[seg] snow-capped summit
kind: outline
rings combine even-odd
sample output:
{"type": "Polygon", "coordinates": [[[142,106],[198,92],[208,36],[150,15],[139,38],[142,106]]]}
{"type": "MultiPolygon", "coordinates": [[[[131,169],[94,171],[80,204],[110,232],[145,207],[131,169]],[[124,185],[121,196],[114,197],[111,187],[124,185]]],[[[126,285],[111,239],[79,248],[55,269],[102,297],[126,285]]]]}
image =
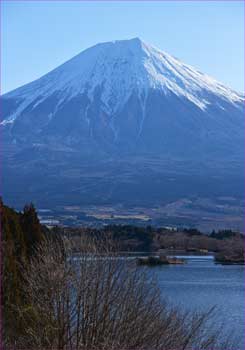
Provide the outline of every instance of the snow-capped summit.
{"type": "Polygon", "coordinates": [[[181,62],[175,58],[152,46],[145,43],[138,38],[123,40],[98,44],[84,51],[38,80],[17,89],[5,95],[6,98],[19,98],[24,100],[17,111],[8,119],[13,121],[27,106],[35,101],[35,107],[48,97],[57,93],[59,97],[59,104],[77,95],[86,93],[91,101],[97,88],[103,87],[101,94],[101,99],[107,111],[114,113],[125,104],[134,91],[140,96],[146,97],[150,89],[157,89],[167,95],[171,93],[177,96],[185,98],[201,109],[205,109],[210,103],[208,94],[215,94],[225,101],[233,103],[242,102],[242,96],[214,80],[210,77],[181,62]]]}
{"type": "Polygon", "coordinates": [[[89,144],[91,140],[107,150],[112,148],[150,150],[170,153],[184,143],[186,138],[203,146],[216,150],[214,144],[218,143],[220,147],[227,146],[235,134],[241,136],[243,117],[243,96],[166,53],[144,42],[138,38],[129,40],[122,40],[98,44],[84,51],[39,79],[2,96],[4,114],[1,123],[8,131],[9,137],[20,143],[31,141],[35,143],[64,142],[70,144],[89,144]]]}

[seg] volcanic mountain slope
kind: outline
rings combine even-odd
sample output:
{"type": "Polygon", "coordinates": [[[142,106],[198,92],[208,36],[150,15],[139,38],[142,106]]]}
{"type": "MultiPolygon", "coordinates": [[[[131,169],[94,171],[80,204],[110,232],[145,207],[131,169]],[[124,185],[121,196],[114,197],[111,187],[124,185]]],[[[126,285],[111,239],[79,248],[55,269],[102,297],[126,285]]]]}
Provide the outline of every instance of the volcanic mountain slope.
{"type": "Polygon", "coordinates": [[[243,97],[235,92],[178,60],[136,38],[131,40],[103,43],[88,49],[41,78],[9,93],[2,97],[3,111],[3,119],[2,124],[9,139],[17,143],[22,147],[27,144],[66,145],[83,151],[85,146],[87,152],[102,150],[107,153],[122,152],[144,153],[149,152],[173,155],[200,156],[200,152],[211,152],[221,156],[228,151],[237,155],[241,147],[243,136],[243,97]]]}
{"type": "Polygon", "coordinates": [[[162,174],[172,170],[179,176],[193,168],[193,174],[216,166],[222,174],[222,168],[236,175],[242,169],[244,132],[244,99],[242,95],[226,87],[212,78],[181,62],[177,59],[135,37],[135,39],[103,43],[89,48],[39,79],[2,96],[1,101],[2,108],[1,125],[5,152],[3,162],[5,181],[4,191],[8,197],[14,184],[19,184],[23,190],[37,198],[40,193],[48,195],[52,186],[52,179],[58,174],[61,192],[64,185],[80,194],[85,193],[89,197],[93,190],[93,185],[85,177],[101,179],[101,176],[110,173],[108,184],[99,187],[109,201],[110,193],[116,198],[115,192],[119,181],[128,184],[131,180],[135,183],[138,168],[141,176],[146,171],[150,178],[152,172],[162,174]],[[132,157],[137,160],[138,167],[132,176],[132,157]],[[182,161],[181,172],[178,172],[178,161],[182,161]],[[153,166],[151,160],[156,158],[157,167],[153,166]],[[44,171],[46,175],[45,180],[41,175],[44,171]]]}

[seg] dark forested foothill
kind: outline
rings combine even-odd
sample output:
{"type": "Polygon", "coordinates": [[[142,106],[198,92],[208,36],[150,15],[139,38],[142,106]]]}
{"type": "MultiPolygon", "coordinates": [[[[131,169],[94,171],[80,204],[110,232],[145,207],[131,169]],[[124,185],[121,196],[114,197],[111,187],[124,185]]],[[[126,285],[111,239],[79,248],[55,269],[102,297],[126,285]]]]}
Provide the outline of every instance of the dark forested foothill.
{"type": "Polygon", "coordinates": [[[1,289],[4,327],[3,328],[5,338],[10,338],[15,334],[21,331],[22,324],[21,320],[16,313],[16,310],[26,304],[24,288],[23,271],[29,263],[32,257],[35,253],[35,248],[44,238],[46,230],[39,222],[35,207],[31,204],[25,206],[23,212],[18,212],[4,205],[1,200],[0,210],[1,218],[1,233],[2,265],[2,280],[1,289]]]}
{"type": "Polygon", "coordinates": [[[173,251],[181,251],[185,253],[197,253],[206,254],[210,252],[215,254],[216,262],[224,263],[244,263],[244,235],[240,233],[229,230],[218,231],[218,232],[213,231],[210,235],[204,234],[196,229],[182,229],[174,230],[163,228],[155,228],[150,226],[146,227],[140,227],[128,225],[109,225],[101,229],[96,229],[81,227],[80,228],[58,227],[53,228],[53,232],[66,237],[73,242],[76,251],[80,251],[84,236],[101,237],[108,237],[117,242],[118,249],[121,251],[134,252],[155,252],[163,250],[170,253],[173,251]]]}

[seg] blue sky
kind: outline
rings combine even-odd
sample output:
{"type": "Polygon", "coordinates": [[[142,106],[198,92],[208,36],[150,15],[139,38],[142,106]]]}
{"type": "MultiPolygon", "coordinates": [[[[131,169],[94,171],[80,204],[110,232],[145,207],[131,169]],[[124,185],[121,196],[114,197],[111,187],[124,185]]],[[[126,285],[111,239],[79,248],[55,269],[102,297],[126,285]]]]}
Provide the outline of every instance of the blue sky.
{"type": "Polygon", "coordinates": [[[101,1],[16,1],[6,0],[1,2],[2,6],[1,13],[2,17],[1,26],[1,65],[2,71],[1,92],[4,93],[33,80],[41,76],[72,57],[86,48],[99,42],[138,37],[156,46],[217,79],[235,89],[240,91],[244,91],[244,1],[173,1],[136,1],[126,2],[109,1],[105,2],[101,1]]]}

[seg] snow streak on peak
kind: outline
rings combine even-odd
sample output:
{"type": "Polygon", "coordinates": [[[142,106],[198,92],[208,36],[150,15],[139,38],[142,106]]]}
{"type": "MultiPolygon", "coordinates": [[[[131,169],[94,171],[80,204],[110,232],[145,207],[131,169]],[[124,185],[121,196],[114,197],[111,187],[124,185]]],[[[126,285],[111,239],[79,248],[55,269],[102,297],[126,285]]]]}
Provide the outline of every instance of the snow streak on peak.
{"type": "Polygon", "coordinates": [[[36,105],[53,94],[59,95],[59,104],[85,92],[92,101],[96,92],[99,88],[101,100],[105,109],[110,113],[114,113],[121,108],[131,95],[136,93],[139,97],[146,96],[150,89],[156,89],[162,92],[167,96],[173,94],[187,99],[203,110],[211,103],[212,99],[209,100],[209,96],[216,95],[226,102],[234,104],[243,101],[243,97],[239,94],[206,75],[201,73],[164,52],[142,41],[138,37],[130,40],[124,40],[102,43],[96,45],[84,51],[39,79],[4,95],[7,98],[19,98],[23,100],[15,114],[8,118],[8,121],[12,121],[29,105],[35,101],[36,105]]]}

